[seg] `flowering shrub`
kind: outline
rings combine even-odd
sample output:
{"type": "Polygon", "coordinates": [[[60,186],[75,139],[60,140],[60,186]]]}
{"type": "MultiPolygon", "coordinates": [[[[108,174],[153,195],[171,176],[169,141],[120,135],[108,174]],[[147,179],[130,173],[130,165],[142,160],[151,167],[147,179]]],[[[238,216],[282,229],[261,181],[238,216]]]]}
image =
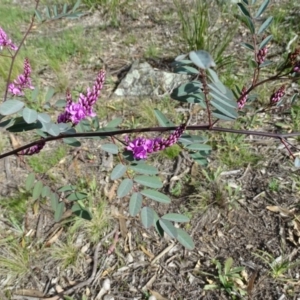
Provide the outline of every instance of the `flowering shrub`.
{"type": "MultiPolygon", "coordinates": [[[[245,0],[237,4],[241,12],[237,17],[250,32],[252,39],[241,45],[253,54],[253,61],[252,79],[241,87],[226,87],[220,80],[215,70],[216,63],[209,53],[203,50],[192,51],[176,58],[173,65],[175,72],[191,75],[194,79],[175,88],[171,94],[172,99],[182,102],[202,106],[207,115],[208,123],[190,126],[187,121],[177,127],[158,110],[153,111],[161,127],[130,130],[121,129],[121,119],[111,120],[107,127],[101,127],[93,109],[105,82],[105,71],[100,70],[92,88],[88,88],[86,94],[80,94],[78,101],[73,102],[70,90],[66,94],[65,107],[55,121],[46,113],[41,113],[26,106],[22,99],[25,89],[34,89],[30,78],[31,68],[27,58],[24,63],[24,72],[12,82],[8,74],[4,101],[0,106],[0,113],[5,120],[0,125],[8,131],[15,132],[34,130],[41,138],[17,149],[0,155],[0,159],[12,155],[33,155],[39,153],[48,142],[61,139],[67,144],[73,146],[80,146],[79,137],[101,137],[111,141],[101,146],[103,150],[118,156],[120,162],[112,169],[111,180],[121,180],[117,192],[118,198],[129,197],[129,212],[132,217],[139,215],[142,223],[147,228],[154,227],[159,235],[163,236],[164,232],[189,249],[193,249],[194,244],[190,236],[182,229],[173,223],[189,222],[189,218],[181,214],[169,213],[160,217],[151,207],[143,206],[143,198],[166,204],[171,202],[170,198],[159,190],[163,186],[158,169],[145,162],[148,157],[176,143],[184,149],[194,161],[203,166],[207,165],[207,158],[212,150],[205,137],[190,133],[194,131],[206,130],[266,136],[280,139],[294,160],[296,167],[300,165],[299,161],[285,143],[287,137],[300,134],[281,134],[236,130],[229,128],[215,126],[222,121],[234,121],[239,117],[239,113],[249,111],[256,98],[252,93],[259,86],[275,80],[282,81],[298,79],[300,69],[299,48],[289,54],[286,59],[278,64],[275,75],[261,79],[261,69],[275,63],[268,60],[268,43],[272,40],[272,36],[264,36],[272,21],[272,17],[268,17],[260,27],[256,28],[254,24],[250,5],[245,0]],[[166,138],[157,135],[153,138],[146,138],[144,133],[153,131],[158,132],[173,132],[166,138]],[[123,141],[117,141],[111,137],[122,134],[127,134],[123,141]],[[7,100],[7,93],[15,97],[7,100]],[[131,138],[130,133],[138,134],[135,138],[131,138]]],[[[69,201],[83,200],[88,196],[71,185],[64,186],[54,192],[40,180],[36,180],[35,174],[30,174],[26,181],[26,190],[33,190],[33,198],[38,199],[41,195],[48,198],[55,213],[54,217],[58,222],[66,208],[62,197],[69,201]]],[[[34,18],[21,44],[17,48],[4,30],[0,27],[0,49],[11,54],[12,64],[34,22],[34,18]]],[[[285,85],[283,85],[270,96],[269,106],[278,106],[284,101],[285,85]]],[[[81,201],[72,205],[73,213],[86,219],[93,217],[81,201]]],[[[260,17],[265,11],[270,1],[264,0],[255,14],[255,18],[260,17]]],[[[58,16],[60,17],[76,16],[77,3],[70,12],[58,16]]],[[[40,12],[36,10],[36,17],[43,22],[40,12]]],[[[293,103],[297,95],[293,95],[289,103],[293,103]]]]}

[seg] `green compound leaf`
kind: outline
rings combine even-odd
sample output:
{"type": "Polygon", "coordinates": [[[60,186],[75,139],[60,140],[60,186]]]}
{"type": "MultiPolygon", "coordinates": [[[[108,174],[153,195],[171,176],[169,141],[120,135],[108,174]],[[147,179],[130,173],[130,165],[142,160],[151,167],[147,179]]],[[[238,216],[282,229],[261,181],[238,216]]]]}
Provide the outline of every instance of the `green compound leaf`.
{"type": "Polygon", "coordinates": [[[81,218],[89,221],[92,220],[92,216],[89,210],[80,206],[78,203],[77,203],[73,205],[71,209],[75,215],[81,218]]]}
{"type": "Polygon", "coordinates": [[[72,185],[66,185],[58,189],[58,192],[60,192],[63,193],[61,192],[74,191],[76,188],[76,186],[72,185]]]}
{"type": "Polygon", "coordinates": [[[51,118],[48,114],[44,113],[38,113],[38,120],[43,123],[49,123],[51,122],[51,118]]]}
{"type": "Polygon", "coordinates": [[[154,212],[152,208],[148,207],[144,207],[141,211],[141,218],[142,224],[143,224],[145,228],[149,228],[153,225],[154,219],[154,212]]]}
{"type": "Polygon", "coordinates": [[[248,17],[244,15],[242,16],[237,14],[233,15],[239,20],[249,29],[252,34],[256,33],[255,32],[255,28],[253,23],[251,19],[248,17]]]}
{"type": "Polygon", "coordinates": [[[109,153],[114,154],[118,154],[118,147],[114,144],[104,144],[101,146],[102,150],[103,150],[109,153]]]}
{"type": "Polygon", "coordinates": [[[169,236],[173,238],[177,238],[177,230],[171,222],[167,220],[161,219],[160,218],[159,223],[162,228],[169,236]]]}
{"type": "Polygon", "coordinates": [[[121,198],[127,195],[131,190],[133,186],[133,181],[130,179],[127,178],[123,180],[119,186],[117,191],[117,195],[120,199],[121,198]]]}
{"type": "Polygon", "coordinates": [[[75,192],[73,193],[72,193],[66,197],[69,201],[76,201],[81,200],[87,198],[87,194],[85,193],[75,192]]]}
{"type": "Polygon", "coordinates": [[[257,34],[261,34],[269,27],[273,20],[273,18],[271,15],[261,26],[259,29],[257,34]]]}
{"type": "Polygon", "coordinates": [[[64,143],[74,147],[79,147],[81,146],[81,142],[76,139],[76,138],[71,137],[69,138],[64,138],[63,141],[64,143]]]}
{"type": "Polygon", "coordinates": [[[140,212],[142,204],[142,195],[139,193],[133,193],[130,199],[129,206],[129,212],[132,217],[134,217],[140,212]]]}
{"type": "Polygon", "coordinates": [[[32,186],[33,187],[35,179],[35,175],[34,173],[30,173],[27,177],[25,184],[25,188],[27,191],[31,190],[32,186]]]}
{"type": "Polygon", "coordinates": [[[217,111],[213,112],[212,115],[218,119],[228,121],[233,121],[238,117],[233,118],[226,115],[223,112],[217,111]]]}
{"type": "Polygon", "coordinates": [[[240,10],[243,14],[245,16],[251,18],[251,16],[249,12],[245,6],[241,3],[237,3],[238,6],[240,10]]]}
{"type": "Polygon", "coordinates": [[[37,200],[40,196],[42,192],[43,187],[43,183],[40,181],[36,182],[36,183],[33,190],[32,196],[33,200],[32,198],[33,201],[37,200]]]}
{"type": "Polygon", "coordinates": [[[64,212],[65,208],[65,203],[63,202],[59,202],[56,207],[55,209],[54,218],[55,222],[59,222],[64,212]]]}
{"type": "Polygon", "coordinates": [[[262,15],[263,13],[269,4],[270,0],[265,0],[261,5],[256,14],[255,17],[256,18],[260,17],[261,13],[262,15]]]}
{"type": "Polygon", "coordinates": [[[58,206],[59,200],[59,196],[55,193],[51,193],[50,198],[51,207],[55,212],[57,207],[58,206]]]}
{"type": "Polygon", "coordinates": [[[164,114],[157,109],[154,109],[154,113],[158,121],[160,126],[168,127],[173,126],[175,126],[175,124],[168,120],[164,115],[164,114]]]}
{"type": "Polygon", "coordinates": [[[254,51],[254,46],[248,43],[242,43],[244,42],[240,43],[243,47],[249,50],[254,51]]]}
{"type": "Polygon", "coordinates": [[[189,222],[190,220],[189,218],[184,215],[175,213],[169,213],[167,214],[163,216],[162,215],[162,219],[171,221],[176,222],[189,222]]]}
{"type": "Polygon", "coordinates": [[[141,191],[141,194],[153,200],[158,202],[167,204],[171,202],[170,198],[167,196],[157,191],[148,189],[146,189],[141,191]]]}
{"type": "Polygon", "coordinates": [[[105,127],[112,128],[114,128],[118,126],[122,123],[123,119],[121,118],[117,118],[115,119],[114,119],[109,122],[108,123],[105,127]]]}
{"type": "Polygon", "coordinates": [[[42,197],[49,197],[51,194],[51,190],[48,186],[44,186],[42,190],[42,194],[41,192],[42,197]]]}
{"type": "Polygon", "coordinates": [[[24,107],[24,103],[18,100],[8,100],[6,101],[0,105],[0,114],[6,116],[6,115],[10,115],[18,112],[19,111],[24,107]]]}
{"type": "Polygon", "coordinates": [[[49,127],[47,131],[50,135],[54,136],[58,136],[60,133],[60,127],[56,124],[51,124],[50,129],[49,127]]]}
{"type": "Polygon", "coordinates": [[[229,107],[226,105],[224,105],[224,102],[221,102],[215,99],[212,99],[210,103],[214,107],[220,112],[226,116],[231,117],[229,118],[236,119],[238,116],[237,111],[231,107],[229,107]]]}
{"type": "Polygon", "coordinates": [[[186,248],[190,250],[193,250],[195,246],[195,245],[192,239],[185,231],[180,228],[178,228],[177,231],[177,238],[178,242],[184,246],[186,248]]]}
{"type": "Polygon", "coordinates": [[[135,163],[137,162],[130,164],[130,169],[134,170],[135,172],[147,175],[154,175],[158,173],[158,169],[143,162],[141,162],[135,163]]]}
{"type": "Polygon", "coordinates": [[[210,151],[212,150],[211,146],[206,144],[202,144],[194,143],[195,144],[190,144],[186,146],[187,149],[195,151],[210,151]]]}
{"type": "Polygon", "coordinates": [[[183,134],[179,140],[180,143],[184,144],[201,143],[206,143],[208,140],[208,138],[203,136],[197,135],[195,135],[183,134]]]}
{"type": "Polygon", "coordinates": [[[125,173],[127,170],[127,166],[126,166],[122,164],[118,164],[118,166],[117,164],[113,170],[112,169],[111,175],[111,179],[114,180],[121,178],[125,173]]]}
{"type": "Polygon", "coordinates": [[[210,54],[206,51],[202,50],[198,50],[196,51],[192,51],[189,53],[189,57],[194,64],[198,67],[205,70],[211,67],[215,67],[216,65],[213,59],[210,54]]]}
{"type": "Polygon", "coordinates": [[[200,165],[202,166],[206,166],[208,165],[208,161],[207,160],[201,153],[197,152],[195,153],[189,153],[190,157],[196,162],[200,165]]]}
{"type": "Polygon", "coordinates": [[[178,66],[175,70],[174,69],[175,73],[182,74],[188,74],[195,75],[199,74],[199,71],[197,69],[190,66],[186,66],[186,65],[184,66],[178,66]]]}
{"type": "Polygon", "coordinates": [[[274,36],[270,35],[268,36],[260,43],[259,48],[260,49],[264,48],[269,42],[270,41],[271,41],[273,37],[274,36]]]}
{"type": "Polygon", "coordinates": [[[56,107],[61,108],[66,106],[66,100],[62,99],[59,100],[58,99],[54,105],[56,107]]]}
{"type": "Polygon", "coordinates": [[[50,101],[53,96],[55,92],[55,90],[51,87],[49,87],[46,94],[45,99],[46,102],[50,101]]]}
{"type": "Polygon", "coordinates": [[[134,181],[144,186],[150,187],[153,188],[161,188],[163,185],[159,177],[153,176],[139,175],[134,177],[134,181]]]}
{"type": "Polygon", "coordinates": [[[34,110],[29,108],[25,107],[23,110],[22,114],[23,118],[25,121],[25,122],[29,124],[32,123],[36,122],[38,114],[37,111],[34,110]]]}
{"type": "Polygon", "coordinates": [[[67,132],[71,129],[70,124],[64,123],[59,123],[57,124],[61,133],[63,133],[67,132]]]}

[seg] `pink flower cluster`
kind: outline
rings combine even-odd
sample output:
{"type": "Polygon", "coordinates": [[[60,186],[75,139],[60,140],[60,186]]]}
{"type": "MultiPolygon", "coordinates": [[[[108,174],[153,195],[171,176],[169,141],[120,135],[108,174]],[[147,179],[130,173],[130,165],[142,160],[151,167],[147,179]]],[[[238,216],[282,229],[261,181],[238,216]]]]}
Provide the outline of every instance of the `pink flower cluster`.
{"type": "Polygon", "coordinates": [[[69,91],[68,91],[66,96],[67,104],[64,112],[59,115],[57,121],[59,123],[65,123],[70,122],[74,125],[76,125],[83,119],[87,117],[93,117],[96,115],[93,111],[92,107],[98,99],[100,92],[103,87],[105,79],[105,71],[101,70],[99,73],[97,78],[92,89],[88,88],[86,95],[80,94],[78,102],[73,102],[72,97],[69,91]]]}
{"type": "MultiPolygon", "coordinates": [[[[65,123],[70,122],[74,125],[78,124],[81,120],[89,116],[92,117],[96,116],[92,109],[92,107],[98,99],[100,92],[103,87],[104,82],[105,78],[105,71],[100,71],[92,89],[88,88],[86,95],[80,94],[78,102],[76,103],[72,101],[72,97],[70,91],[67,91],[66,100],[67,104],[64,112],[59,115],[57,121],[59,123],[65,123]]],[[[32,155],[40,152],[40,151],[45,145],[45,143],[41,142],[40,143],[25,150],[20,153],[23,155],[32,155]]]]}
{"type": "Polygon", "coordinates": [[[276,105],[282,98],[285,94],[285,87],[284,85],[282,86],[275,92],[271,95],[270,100],[270,105],[276,105]]]}
{"type": "Polygon", "coordinates": [[[27,57],[24,61],[24,70],[23,74],[19,75],[18,78],[11,83],[9,84],[8,91],[12,94],[16,96],[23,96],[24,94],[23,90],[27,88],[31,89],[35,89],[34,88],[31,83],[30,75],[31,73],[31,69],[30,64],[28,59],[27,57]]]}
{"type": "Polygon", "coordinates": [[[238,102],[238,109],[242,109],[245,105],[247,101],[248,97],[248,94],[246,94],[247,90],[246,87],[242,87],[244,88],[242,89],[240,99],[239,97],[237,104],[238,102]]]}
{"type": "Polygon", "coordinates": [[[260,49],[257,54],[256,60],[259,65],[263,63],[265,60],[266,56],[268,52],[268,48],[267,47],[263,47],[265,48],[260,49]]]}
{"type": "Polygon", "coordinates": [[[133,155],[135,159],[147,159],[148,154],[162,150],[176,143],[184,131],[186,125],[182,123],[167,139],[161,138],[148,139],[139,137],[131,141],[127,138],[126,141],[127,144],[126,149],[133,152],[133,155]]]}
{"type": "Polygon", "coordinates": [[[0,50],[4,49],[3,48],[3,47],[7,47],[14,51],[15,51],[19,48],[13,44],[11,40],[11,39],[8,38],[7,35],[4,30],[0,27],[0,50]]]}

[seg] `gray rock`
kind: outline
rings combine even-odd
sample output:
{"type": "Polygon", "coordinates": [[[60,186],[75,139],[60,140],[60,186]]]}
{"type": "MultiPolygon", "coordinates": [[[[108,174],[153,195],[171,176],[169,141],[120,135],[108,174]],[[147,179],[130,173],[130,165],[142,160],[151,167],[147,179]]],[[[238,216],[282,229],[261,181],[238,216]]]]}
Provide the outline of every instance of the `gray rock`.
{"type": "Polygon", "coordinates": [[[180,74],[173,73],[155,69],[147,62],[143,62],[135,61],[132,65],[129,71],[120,83],[114,93],[117,96],[136,96],[134,97],[148,96],[161,97],[170,94],[173,89],[182,83],[188,81],[189,77],[188,75],[180,74]]]}

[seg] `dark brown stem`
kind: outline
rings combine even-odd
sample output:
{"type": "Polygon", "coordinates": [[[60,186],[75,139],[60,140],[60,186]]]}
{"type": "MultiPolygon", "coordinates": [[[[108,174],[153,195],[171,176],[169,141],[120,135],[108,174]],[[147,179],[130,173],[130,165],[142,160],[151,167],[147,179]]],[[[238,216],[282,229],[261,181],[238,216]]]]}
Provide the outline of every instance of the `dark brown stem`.
{"type": "MultiPolygon", "coordinates": [[[[176,130],[178,126],[174,126],[170,127],[154,127],[135,129],[128,129],[115,131],[105,132],[73,133],[75,134],[62,134],[58,136],[54,136],[41,139],[0,155],[0,159],[13,155],[17,154],[21,151],[31,147],[41,142],[45,142],[45,143],[56,140],[73,137],[75,138],[86,137],[111,137],[117,135],[128,134],[132,133],[153,132],[166,132],[172,130],[176,130]]],[[[185,130],[203,131],[224,132],[238,134],[248,135],[261,136],[278,139],[284,139],[286,138],[300,136],[300,132],[292,133],[281,134],[277,133],[272,133],[259,131],[241,130],[219,127],[213,127],[209,124],[205,124],[201,125],[187,126],[185,130]]]]}
{"type": "Polygon", "coordinates": [[[291,157],[293,157],[294,160],[295,158],[295,157],[292,152],[285,140],[284,138],[280,138],[281,143],[283,144],[289,153],[291,157]]]}

